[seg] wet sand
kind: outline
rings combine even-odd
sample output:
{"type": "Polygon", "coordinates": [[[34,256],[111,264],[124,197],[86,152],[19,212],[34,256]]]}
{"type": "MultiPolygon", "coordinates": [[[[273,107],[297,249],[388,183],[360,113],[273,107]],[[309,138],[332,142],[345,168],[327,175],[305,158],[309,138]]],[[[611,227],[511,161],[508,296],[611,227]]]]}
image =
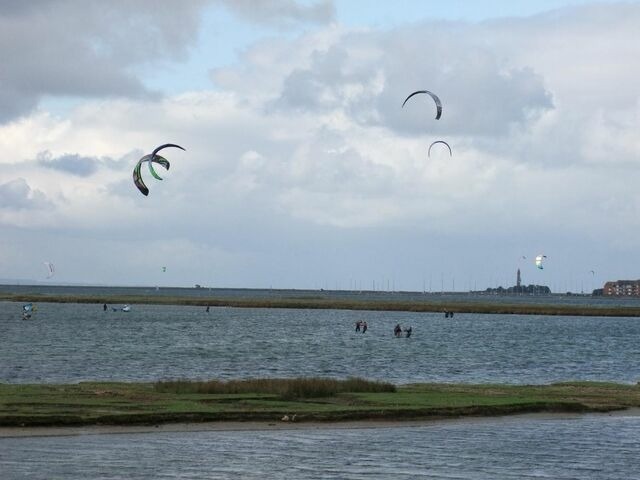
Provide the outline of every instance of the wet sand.
{"type": "Polygon", "coordinates": [[[604,413],[563,413],[547,412],[481,417],[472,416],[462,417],[437,417],[428,419],[412,420],[367,420],[332,422],[289,422],[278,420],[271,422],[215,422],[193,423],[175,423],[156,425],[119,426],[101,425],[74,427],[0,427],[0,438],[40,437],[125,434],[217,431],[215,432],[249,431],[342,429],[367,429],[409,427],[416,427],[444,423],[479,423],[488,422],[493,423],[516,422],[525,419],[536,419],[540,420],[557,419],[575,419],[587,416],[599,416],[636,417],[640,416],[640,408],[630,408],[604,413]]]}

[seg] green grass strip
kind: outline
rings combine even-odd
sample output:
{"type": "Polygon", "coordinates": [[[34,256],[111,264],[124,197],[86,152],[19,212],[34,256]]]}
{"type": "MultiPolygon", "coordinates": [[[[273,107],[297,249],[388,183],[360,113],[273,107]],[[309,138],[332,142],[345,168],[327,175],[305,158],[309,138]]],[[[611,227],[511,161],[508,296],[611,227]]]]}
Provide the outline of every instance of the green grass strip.
{"type": "Polygon", "coordinates": [[[216,421],[278,421],[284,417],[296,415],[296,421],[396,420],[470,416],[503,415],[530,412],[604,412],[640,406],[640,386],[597,382],[568,382],[549,385],[419,384],[399,386],[360,379],[341,380],[314,378],[292,379],[258,379],[227,381],[192,381],[182,380],[151,383],[125,383],[86,382],[64,385],[39,384],[35,385],[0,384],[0,426],[131,425],[216,421]]]}

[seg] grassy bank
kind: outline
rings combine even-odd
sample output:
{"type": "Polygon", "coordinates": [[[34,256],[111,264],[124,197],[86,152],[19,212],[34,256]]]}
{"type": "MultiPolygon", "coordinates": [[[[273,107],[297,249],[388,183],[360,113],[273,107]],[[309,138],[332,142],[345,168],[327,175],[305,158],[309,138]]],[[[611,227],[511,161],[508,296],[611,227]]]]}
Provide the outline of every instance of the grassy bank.
{"type": "Polygon", "coordinates": [[[220,421],[256,421],[279,422],[286,415],[300,421],[391,420],[500,415],[531,412],[602,412],[640,406],[640,386],[605,383],[581,382],[536,386],[488,385],[419,384],[396,387],[389,384],[356,379],[341,381],[329,379],[264,379],[227,382],[198,382],[180,381],[149,383],[108,383],[86,382],[68,385],[28,385],[0,384],[0,426],[141,425],[171,423],[220,421]]]}
{"type": "Polygon", "coordinates": [[[640,317],[640,307],[620,306],[588,306],[572,305],[514,304],[491,302],[455,302],[431,301],[427,298],[423,301],[394,301],[370,299],[361,301],[357,300],[314,297],[248,298],[186,297],[175,296],[109,295],[56,295],[34,294],[0,294],[0,300],[22,302],[82,303],[101,304],[145,304],[199,306],[253,308],[337,309],[381,311],[440,312],[447,311],[459,313],[514,314],[628,317],[640,317]]]}

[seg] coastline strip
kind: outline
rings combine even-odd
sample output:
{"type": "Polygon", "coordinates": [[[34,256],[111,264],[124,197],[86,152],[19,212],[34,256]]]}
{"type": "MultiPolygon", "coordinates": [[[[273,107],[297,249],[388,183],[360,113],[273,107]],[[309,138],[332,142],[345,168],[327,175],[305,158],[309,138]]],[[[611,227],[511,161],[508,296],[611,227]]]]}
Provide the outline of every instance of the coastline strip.
{"type": "Polygon", "coordinates": [[[370,311],[439,312],[494,314],[546,315],[579,316],[624,317],[640,317],[640,307],[622,306],[598,306],[542,304],[534,303],[520,303],[516,304],[489,302],[435,301],[425,297],[425,301],[411,300],[402,300],[392,301],[384,299],[375,299],[359,300],[332,298],[310,297],[254,298],[249,297],[237,298],[142,295],[59,295],[37,294],[6,294],[0,294],[0,301],[99,304],[135,304],[216,307],[308,309],[328,309],[370,311]]]}

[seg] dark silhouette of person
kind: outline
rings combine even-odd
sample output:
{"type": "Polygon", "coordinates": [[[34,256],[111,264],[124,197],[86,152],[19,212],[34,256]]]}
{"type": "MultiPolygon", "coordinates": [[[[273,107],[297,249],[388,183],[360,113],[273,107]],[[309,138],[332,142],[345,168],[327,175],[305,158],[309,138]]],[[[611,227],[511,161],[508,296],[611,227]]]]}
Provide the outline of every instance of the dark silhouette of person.
{"type": "Polygon", "coordinates": [[[405,330],[406,334],[406,338],[409,338],[411,335],[412,331],[412,327],[411,326],[405,330]]]}
{"type": "Polygon", "coordinates": [[[402,331],[402,329],[400,325],[401,324],[397,324],[394,329],[394,335],[399,337],[402,331]]]}
{"type": "Polygon", "coordinates": [[[103,305],[103,311],[107,311],[108,308],[106,303],[104,304],[103,305]]]}
{"type": "Polygon", "coordinates": [[[368,325],[367,327],[367,323],[366,321],[364,322],[363,323],[362,333],[365,333],[367,331],[368,325]]]}
{"type": "Polygon", "coordinates": [[[361,330],[361,325],[362,323],[359,319],[356,323],[356,326],[355,331],[358,332],[361,330]]]}

